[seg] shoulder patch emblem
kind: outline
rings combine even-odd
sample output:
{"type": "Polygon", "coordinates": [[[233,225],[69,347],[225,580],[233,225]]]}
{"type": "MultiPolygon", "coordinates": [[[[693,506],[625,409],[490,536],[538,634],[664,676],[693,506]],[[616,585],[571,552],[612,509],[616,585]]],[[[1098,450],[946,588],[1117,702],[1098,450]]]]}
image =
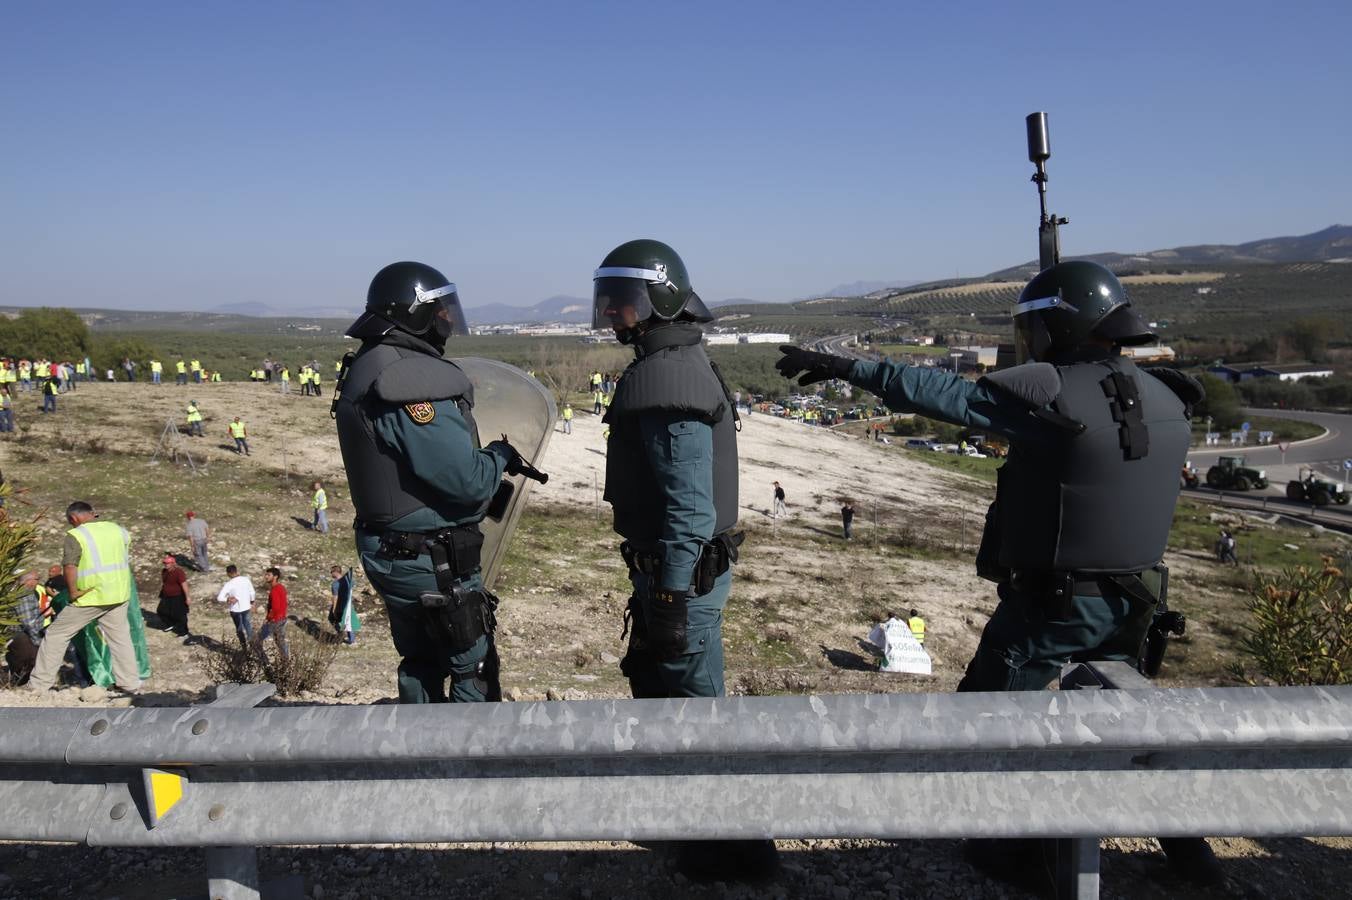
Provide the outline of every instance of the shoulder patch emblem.
{"type": "Polygon", "coordinates": [[[413,422],[420,425],[425,425],[431,422],[435,417],[435,406],[430,402],[418,402],[420,403],[405,404],[404,409],[413,422]]]}

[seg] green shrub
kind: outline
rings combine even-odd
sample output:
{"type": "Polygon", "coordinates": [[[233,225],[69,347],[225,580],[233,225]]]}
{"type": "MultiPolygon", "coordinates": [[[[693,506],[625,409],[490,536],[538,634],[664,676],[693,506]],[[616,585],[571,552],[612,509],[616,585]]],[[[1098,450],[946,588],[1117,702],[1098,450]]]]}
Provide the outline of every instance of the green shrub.
{"type": "Polygon", "coordinates": [[[248,684],[270,682],[276,687],[279,696],[291,696],[321,687],[340,646],[335,637],[323,633],[315,639],[296,628],[290,628],[288,637],[289,658],[283,659],[271,639],[261,643],[256,634],[247,647],[240,646],[234,635],[222,635],[218,649],[202,649],[196,660],[202,672],[215,684],[232,683],[248,684]]]}
{"type": "Polygon", "coordinates": [[[0,629],[5,629],[16,624],[15,611],[20,597],[23,593],[21,578],[27,567],[26,563],[38,539],[37,516],[30,518],[19,515],[14,505],[16,500],[12,486],[0,480],[0,500],[4,505],[0,510],[0,629]]]}
{"type": "MultiPolygon", "coordinates": [[[[1327,556],[1321,568],[1301,567],[1285,569],[1279,575],[1256,575],[1246,606],[1251,619],[1240,642],[1241,649],[1264,678],[1279,685],[1332,685],[1352,683],[1352,587],[1341,569],[1327,556]]],[[[1231,674],[1243,682],[1256,683],[1241,661],[1231,665],[1231,674]]]]}

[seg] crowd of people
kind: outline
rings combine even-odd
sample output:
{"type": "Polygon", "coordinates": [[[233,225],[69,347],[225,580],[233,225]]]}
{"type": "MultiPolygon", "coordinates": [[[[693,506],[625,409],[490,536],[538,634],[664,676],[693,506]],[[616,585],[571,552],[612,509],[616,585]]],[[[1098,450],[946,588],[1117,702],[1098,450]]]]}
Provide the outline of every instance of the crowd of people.
{"type": "MultiPolygon", "coordinates": [[[[144,619],[133,573],[130,534],[115,522],[101,518],[89,502],[75,501],[66,508],[67,530],[60,563],[52,564],[44,582],[35,569],[22,574],[17,619],[4,656],[13,682],[41,691],[55,687],[63,664],[69,664],[69,683],[79,688],[99,684],[117,695],[134,695],[152,672],[144,619]]],[[[239,643],[265,657],[264,643],[271,637],[278,660],[288,660],[289,593],[279,566],[265,568],[260,591],[233,562],[225,568],[226,579],[214,598],[224,606],[239,643]],[[255,632],[252,615],[257,611],[264,619],[255,632]]],[[[203,627],[199,617],[196,634],[190,627],[190,613],[198,597],[185,564],[200,574],[211,574],[209,543],[213,532],[205,519],[190,509],[185,514],[186,555],[167,550],[162,555],[157,603],[152,624],[190,644],[200,639],[203,627]]],[[[339,641],[352,645],[360,628],[352,569],[333,565],[327,578],[328,619],[339,641]]]]}
{"type": "MultiPolygon", "coordinates": [[[[250,371],[250,382],[265,384],[278,384],[281,392],[288,395],[291,391],[292,371],[296,373],[296,379],[299,383],[301,396],[322,397],[323,368],[319,362],[313,359],[300,363],[293,368],[284,363],[266,357],[259,365],[250,371]]],[[[341,361],[336,361],[333,368],[335,379],[341,372],[341,361]]]]}

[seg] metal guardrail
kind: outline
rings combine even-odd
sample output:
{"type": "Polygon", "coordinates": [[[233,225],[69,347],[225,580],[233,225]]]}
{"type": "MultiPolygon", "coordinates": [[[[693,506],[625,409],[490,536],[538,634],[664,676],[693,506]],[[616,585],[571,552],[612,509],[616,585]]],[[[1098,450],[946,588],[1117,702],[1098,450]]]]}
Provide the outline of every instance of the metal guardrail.
{"type": "MultiPolygon", "coordinates": [[[[1087,836],[1352,835],[1352,688],[1150,689],[974,694],[898,694],[476,704],[472,705],[239,708],[225,702],[193,708],[82,711],[26,708],[0,710],[0,807],[14,812],[0,820],[0,840],[75,841],[100,846],[201,846],[233,849],[209,855],[212,878],[233,872],[234,893],[212,881],[213,897],[256,897],[246,883],[253,845],[469,841],[978,837],[1042,836],[1083,839],[1087,836]]],[[[1098,666],[1101,686],[1141,686],[1109,666],[1098,666]]],[[[1088,897],[1097,891],[1097,837],[1093,837],[1091,876],[1075,890],[1088,897]]]]}

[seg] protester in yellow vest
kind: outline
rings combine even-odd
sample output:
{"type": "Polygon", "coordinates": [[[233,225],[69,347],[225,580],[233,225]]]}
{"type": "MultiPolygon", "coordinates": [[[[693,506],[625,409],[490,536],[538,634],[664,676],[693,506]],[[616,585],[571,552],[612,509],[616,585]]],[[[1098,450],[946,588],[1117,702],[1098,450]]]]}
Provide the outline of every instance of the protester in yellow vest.
{"type": "Polygon", "coordinates": [[[201,383],[202,379],[202,367],[200,361],[197,359],[192,359],[189,365],[189,368],[192,374],[194,382],[201,383]]]}
{"type": "Polygon", "coordinates": [[[232,422],[228,423],[228,429],[231,437],[235,440],[236,452],[247,456],[250,455],[247,439],[247,432],[245,424],[242,422],[239,416],[235,416],[232,422]]]}
{"type": "Polygon", "coordinates": [[[175,363],[176,373],[176,384],[181,385],[186,385],[187,381],[187,366],[184,360],[180,359],[175,363]]]}
{"type": "Polygon", "coordinates": [[[111,654],[113,672],[118,688],[127,693],[140,689],[141,679],[128,616],[128,606],[133,594],[133,581],[129,558],[129,536],[125,529],[111,521],[98,521],[91,505],[83,501],[75,501],[66,509],[66,518],[70,526],[63,549],[63,565],[71,604],[60,612],[47,630],[29,681],[30,690],[41,692],[51,688],[71,639],[91,622],[98,621],[111,654]]]}
{"type": "Polygon", "coordinates": [[[574,416],[574,412],[570,403],[566,402],[562,413],[563,427],[563,434],[572,434],[572,421],[574,416]]]}
{"type": "Polygon", "coordinates": [[[925,620],[919,616],[916,609],[911,609],[909,614],[908,625],[917,642],[923,645],[925,641],[925,620]]]}
{"type": "Polygon", "coordinates": [[[290,375],[288,367],[283,366],[280,373],[280,393],[285,394],[289,394],[290,388],[290,375]]]}
{"type": "Polygon", "coordinates": [[[189,436],[204,436],[203,425],[203,417],[197,405],[195,400],[190,400],[186,412],[186,420],[189,425],[189,436]]]}
{"type": "Polygon", "coordinates": [[[320,481],[315,481],[313,485],[314,493],[312,497],[313,520],[312,529],[321,533],[328,533],[327,510],[328,506],[326,493],[320,481]]]}

